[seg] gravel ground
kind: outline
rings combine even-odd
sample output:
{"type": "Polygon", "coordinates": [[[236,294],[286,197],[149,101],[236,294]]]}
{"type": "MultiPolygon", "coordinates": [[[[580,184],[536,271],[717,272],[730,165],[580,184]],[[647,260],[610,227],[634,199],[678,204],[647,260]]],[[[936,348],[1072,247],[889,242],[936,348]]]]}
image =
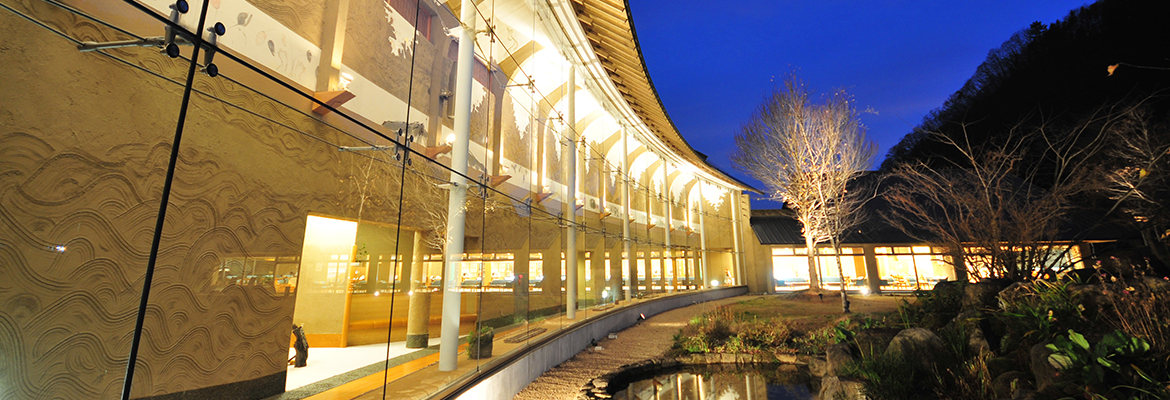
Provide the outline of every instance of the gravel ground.
{"type": "Polygon", "coordinates": [[[560,365],[546,372],[517,395],[514,399],[535,400],[556,399],[575,400],[579,389],[591,379],[617,369],[623,365],[647,359],[659,357],[669,348],[673,336],[691,317],[720,305],[742,300],[744,296],[707,302],[671,310],[652,317],[641,323],[618,333],[618,338],[613,340],[606,339],[599,342],[600,350],[591,351],[585,350],[560,365]]]}
{"type": "MultiPolygon", "coordinates": [[[[761,295],[748,295],[693,305],[665,312],[618,333],[618,338],[614,340],[603,340],[598,344],[604,349],[592,351],[586,350],[543,374],[517,395],[514,399],[533,400],[556,399],[575,400],[580,388],[591,379],[617,369],[623,365],[662,356],[669,347],[673,336],[694,316],[720,305],[746,300],[759,299],[761,295]]],[[[781,299],[781,304],[771,304],[772,309],[784,310],[778,314],[790,318],[813,317],[821,315],[837,316],[840,312],[839,297],[827,294],[824,300],[808,295],[782,295],[774,298],[781,299]]],[[[897,308],[898,298],[886,296],[851,296],[853,312],[891,311],[897,308]]]]}

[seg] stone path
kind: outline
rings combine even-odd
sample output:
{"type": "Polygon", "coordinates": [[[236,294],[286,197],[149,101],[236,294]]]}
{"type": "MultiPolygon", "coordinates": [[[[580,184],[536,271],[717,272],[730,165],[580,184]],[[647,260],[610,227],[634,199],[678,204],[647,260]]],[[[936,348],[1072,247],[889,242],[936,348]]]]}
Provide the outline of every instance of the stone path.
{"type": "Polygon", "coordinates": [[[558,366],[546,372],[517,395],[514,399],[531,400],[560,399],[569,400],[576,399],[579,389],[591,379],[617,369],[623,365],[661,356],[670,346],[672,337],[694,316],[711,309],[717,306],[759,296],[747,296],[712,301],[675,309],[656,315],[641,323],[618,333],[618,338],[613,340],[607,339],[598,342],[603,349],[594,351],[585,350],[558,366]]]}

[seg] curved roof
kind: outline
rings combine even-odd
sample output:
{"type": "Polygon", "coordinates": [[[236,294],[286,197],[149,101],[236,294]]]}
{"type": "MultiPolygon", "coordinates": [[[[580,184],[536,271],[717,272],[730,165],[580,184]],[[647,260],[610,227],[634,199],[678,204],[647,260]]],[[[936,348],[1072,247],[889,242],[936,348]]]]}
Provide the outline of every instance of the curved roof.
{"type": "Polygon", "coordinates": [[[593,50],[610,79],[639,118],[674,152],[710,174],[724,177],[739,184],[745,189],[760,192],[754,188],[706,162],[706,156],[694,150],[685,140],[669,116],[652,82],[640,48],[629,7],[628,0],[571,0],[575,13],[593,50]]]}

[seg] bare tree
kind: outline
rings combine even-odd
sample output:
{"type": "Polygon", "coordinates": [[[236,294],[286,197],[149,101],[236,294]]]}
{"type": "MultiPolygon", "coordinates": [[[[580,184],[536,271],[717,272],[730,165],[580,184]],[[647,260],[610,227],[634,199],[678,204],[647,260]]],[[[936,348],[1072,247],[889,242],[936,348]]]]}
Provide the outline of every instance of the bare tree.
{"type": "Polygon", "coordinates": [[[1108,174],[1108,195],[1116,202],[1106,214],[1119,210],[1131,218],[1141,232],[1144,243],[1163,264],[1170,265],[1170,252],[1167,247],[1170,242],[1170,208],[1166,202],[1170,194],[1170,148],[1170,139],[1163,133],[1166,128],[1152,126],[1146,113],[1141,110],[1133,110],[1130,128],[1110,152],[1110,156],[1119,162],[1108,174]]]}
{"type": "MultiPolygon", "coordinates": [[[[814,103],[806,86],[794,77],[789,77],[782,88],[774,91],[735,137],[737,148],[730,157],[737,168],[762,181],[775,200],[784,202],[794,210],[802,227],[809,263],[810,288],[820,291],[822,281],[816,266],[816,244],[829,240],[840,254],[840,236],[858,222],[860,205],[865,201],[859,197],[861,191],[847,191],[847,184],[867,169],[876,151],[874,143],[868,140],[847,95],[841,91],[835,92],[820,103],[814,103]]],[[[845,283],[843,278],[841,288],[844,311],[848,313],[848,302],[845,296],[845,283]]],[[[838,254],[838,273],[842,273],[838,254]]]]}
{"type": "Polygon", "coordinates": [[[969,273],[982,277],[1028,280],[1070,267],[1060,263],[1070,248],[1056,243],[1073,206],[1072,199],[1102,188],[1102,171],[1095,161],[1109,143],[1129,129],[1131,108],[1101,108],[1069,129],[1053,129],[1044,125],[1034,128],[1014,127],[997,143],[974,143],[963,128],[957,138],[928,131],[927,137],[954,148],[961,157],[947,161],[951,168],[932,168],[920,160],[896,166],[884,195],[894,210],[884,219],[912,237],[951,249],[956,274],[962,281],[969,273]],[[1039,160],[1029,159],[1039,153],[1044,155],[1039,160]]]}

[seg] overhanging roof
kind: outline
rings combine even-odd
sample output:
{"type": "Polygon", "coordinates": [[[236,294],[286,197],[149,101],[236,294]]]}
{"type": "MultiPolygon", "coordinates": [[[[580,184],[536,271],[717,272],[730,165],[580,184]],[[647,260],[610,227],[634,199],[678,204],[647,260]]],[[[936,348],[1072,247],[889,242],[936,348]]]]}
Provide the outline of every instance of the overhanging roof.
{"type": "Polygon", "coordinates": [[[744,188],[759,193],[758,190],[711,165],[686,142],[669,116],[652,82],[640,48],[627,0],[571,0],[577,17],[594,52],[611,80],[633,110],[652,132],[675,153],[710,174],[723,177],[740,185],[744,188]]]}

